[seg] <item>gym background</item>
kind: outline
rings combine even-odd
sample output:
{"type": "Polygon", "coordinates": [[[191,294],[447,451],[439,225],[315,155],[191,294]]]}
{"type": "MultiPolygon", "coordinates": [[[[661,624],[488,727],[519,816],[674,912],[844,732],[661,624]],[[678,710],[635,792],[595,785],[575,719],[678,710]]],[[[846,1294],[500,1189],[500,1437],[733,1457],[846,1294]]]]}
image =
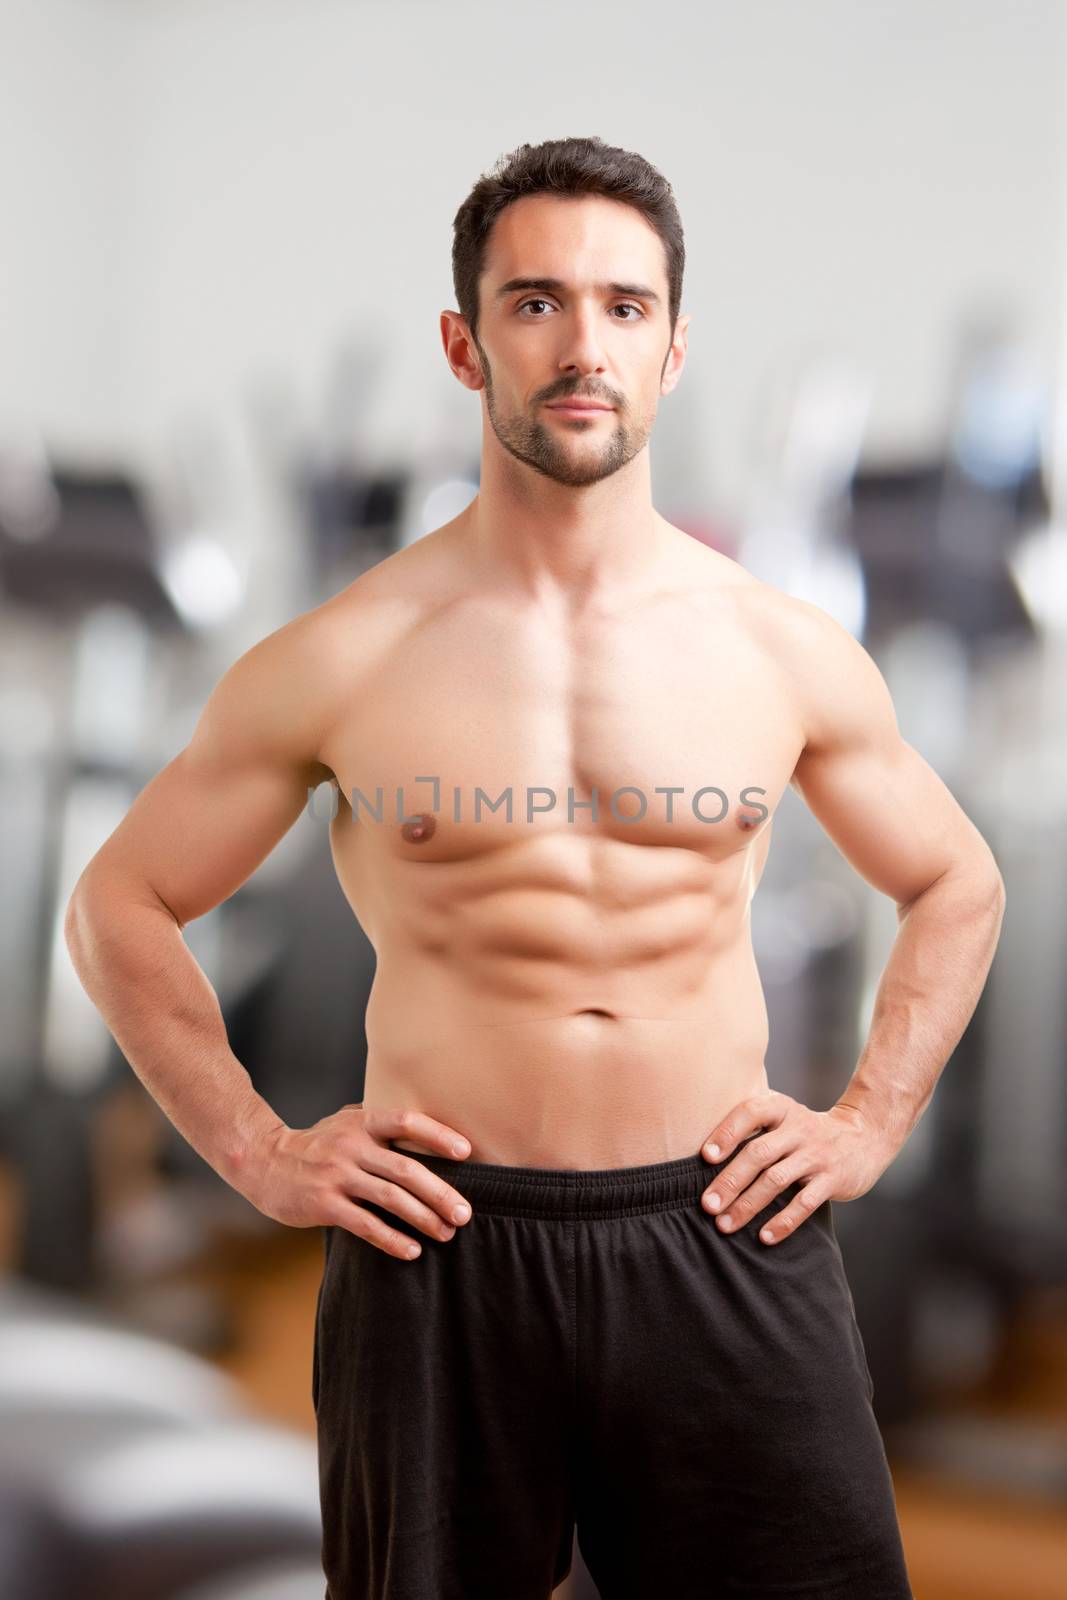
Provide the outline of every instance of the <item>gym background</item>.
{"type": "MultiPolygon", "coordinates": [[[[679,527],[834,614],[865,642],[889,682],[904,736],[932,762],[993,847],[1009,890],[1002,936],[985,995],[915,1134],[873,1192],[836,1212],[891,1462],[911,1576],[921,1600],[1053,1600],[1067,1572],[1067,828],[1067,444],[1064,416],[1067,25],[1061,4],[944,0],[577,7],[546,0],[528,12],[465,0],[0,0],[0,1345],[0,1591],[19,1600],[319,1600],[319,1523],[310,1376],[320,1234],[271,1223],[226,1186],[170,1127],[124,1061],[73,974],[60,925],[73,880],[146,782],[184,745],[212,684],[248,645],[461,509],[478,490],[479,409],[443,361],[436,319],[454,300],[449,267],[452,214],[478,173],[522,141],[590,133],[643,152],[674,184],[686,232],[690,351],[683,383],[661,409],[651,443],[655,505],[679,527]]],[[[220,997],[233,1048],[282,1117],[303,1126],[361,1094],[372,952],[333,879],[325,827],[305,816],[247,884],[185,934],[220,997]]],[[[770,1081],[822,1109],[854,1067],[895,925],[894,907],[858,879],[789,790],[752,922],[771,1018],[770,1081]]],[[[577,1555],[568,1600],[594,1594],[577,1555]]]]}

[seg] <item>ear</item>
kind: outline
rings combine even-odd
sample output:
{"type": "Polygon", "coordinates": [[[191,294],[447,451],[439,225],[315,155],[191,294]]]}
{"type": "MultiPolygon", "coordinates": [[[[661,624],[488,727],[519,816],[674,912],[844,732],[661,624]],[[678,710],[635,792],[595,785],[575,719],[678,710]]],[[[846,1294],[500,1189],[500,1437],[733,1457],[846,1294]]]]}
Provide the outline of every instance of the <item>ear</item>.
{"type": "Polygon", "coordinates": [[[687,351],[688,326],[690,321],[690,314],[678,316],[674,334],[661,379],[661,395],[669,394],[679,381],[685,362],[687,351]]]}
{"type": "Polygon", "coordinates": [[[460,312],[443,310],[440,317],[440,327],[446,359],[453,373],[465,387],[475,391],[484,388],[484,380],[477,350],[466,319],[460,312]]]}

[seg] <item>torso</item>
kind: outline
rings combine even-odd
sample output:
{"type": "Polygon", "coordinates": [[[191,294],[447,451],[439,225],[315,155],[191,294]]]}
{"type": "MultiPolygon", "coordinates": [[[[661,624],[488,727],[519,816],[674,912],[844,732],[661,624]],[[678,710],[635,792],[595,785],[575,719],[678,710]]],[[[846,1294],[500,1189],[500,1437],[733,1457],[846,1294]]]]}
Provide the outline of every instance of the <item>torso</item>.
{"type": "Polygon", "coordinates": [[[766,1086],[767,1014],[751,945],[749,908],[766,861],[774,814],[804,745],[800,719],[768,632],[778,593],[682,533],[655,591],[575,617],[524,605],[469,583],[447,530],[439,530],[359,579],[338,601],[351,608],[353,669],[320,757],[341,789],[329,838],[341,887],[377,953],[377,968],[366,1016],[368,1055],[363,1105],[420,1108],[470,1139],[472,1160],[567,1168],[635,1165],[693,1154],[716,1121],[736,1102],[766,1086]],[[489,807],[511,788],[512,816],[489,807]]]}

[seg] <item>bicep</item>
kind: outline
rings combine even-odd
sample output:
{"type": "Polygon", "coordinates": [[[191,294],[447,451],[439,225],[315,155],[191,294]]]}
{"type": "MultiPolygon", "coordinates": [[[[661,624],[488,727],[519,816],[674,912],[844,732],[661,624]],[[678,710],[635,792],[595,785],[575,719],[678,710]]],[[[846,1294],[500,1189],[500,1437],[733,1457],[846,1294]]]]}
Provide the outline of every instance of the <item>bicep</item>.
{"type": "Polygon", "coordinates": [[[311,789],[331,775],[316,758],[313,728],[294,693],[295,683],[282,672],[278,653],[256,647],[226,672],[207,701],[190,742],[142,790],[119,825],[90,862],[85,874],[106,898],[109,891],[158,901],[184,926],[233,894],[252,874],[299,817],[311,789]]]}
{"type": "Polygon", "coordinates": [[[816,653],[808,689],[812,731],[790,781],[830,838],[862,878],[903,907],[956,864],[990,852],[978,831],[935,770],[901,735],[887,686],[875,663],[861,645],[836,624],[823,630],[822,654],[816,653]]]}
{"type": "Polygon", "coordinates": [[[824,755],[803,755],[791,782],[841,853],[865,880],[903,907],[974,849],[977,831],[937,774],[911,746],[899,739],[883,743],[866,741],[824,755]]]}

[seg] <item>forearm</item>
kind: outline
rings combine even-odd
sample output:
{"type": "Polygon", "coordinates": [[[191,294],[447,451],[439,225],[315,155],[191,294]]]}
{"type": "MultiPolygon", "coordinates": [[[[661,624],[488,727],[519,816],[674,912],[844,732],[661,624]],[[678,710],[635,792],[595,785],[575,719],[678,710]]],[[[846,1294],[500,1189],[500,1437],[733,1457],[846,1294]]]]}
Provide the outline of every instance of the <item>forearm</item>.
{"type": "Polygon", "coordinates": [[[72,896],[65,922],[66,941],[78,976],[137,1076],[184,1138],[227,1182],[240,1189],[254,1153],[284,1123],[254,1089],[248,1074],[230,1048],[217,995],[190,951],[172,914],[151,896],[135,897],[89,883],[72,896]]]}
{"type": "Polygon", "coordinates": [[[880,1134],[894,1154],[903,1146],[931,1099],[939,1077],[969,1023],[982,993],[999,937],[1004,907],[1003,883],[985,867],[951,869],[900,912],[900,927],[878,988],[869,1035],[852,1078],[837,1103],[858,1111],[880,1134]]]}

